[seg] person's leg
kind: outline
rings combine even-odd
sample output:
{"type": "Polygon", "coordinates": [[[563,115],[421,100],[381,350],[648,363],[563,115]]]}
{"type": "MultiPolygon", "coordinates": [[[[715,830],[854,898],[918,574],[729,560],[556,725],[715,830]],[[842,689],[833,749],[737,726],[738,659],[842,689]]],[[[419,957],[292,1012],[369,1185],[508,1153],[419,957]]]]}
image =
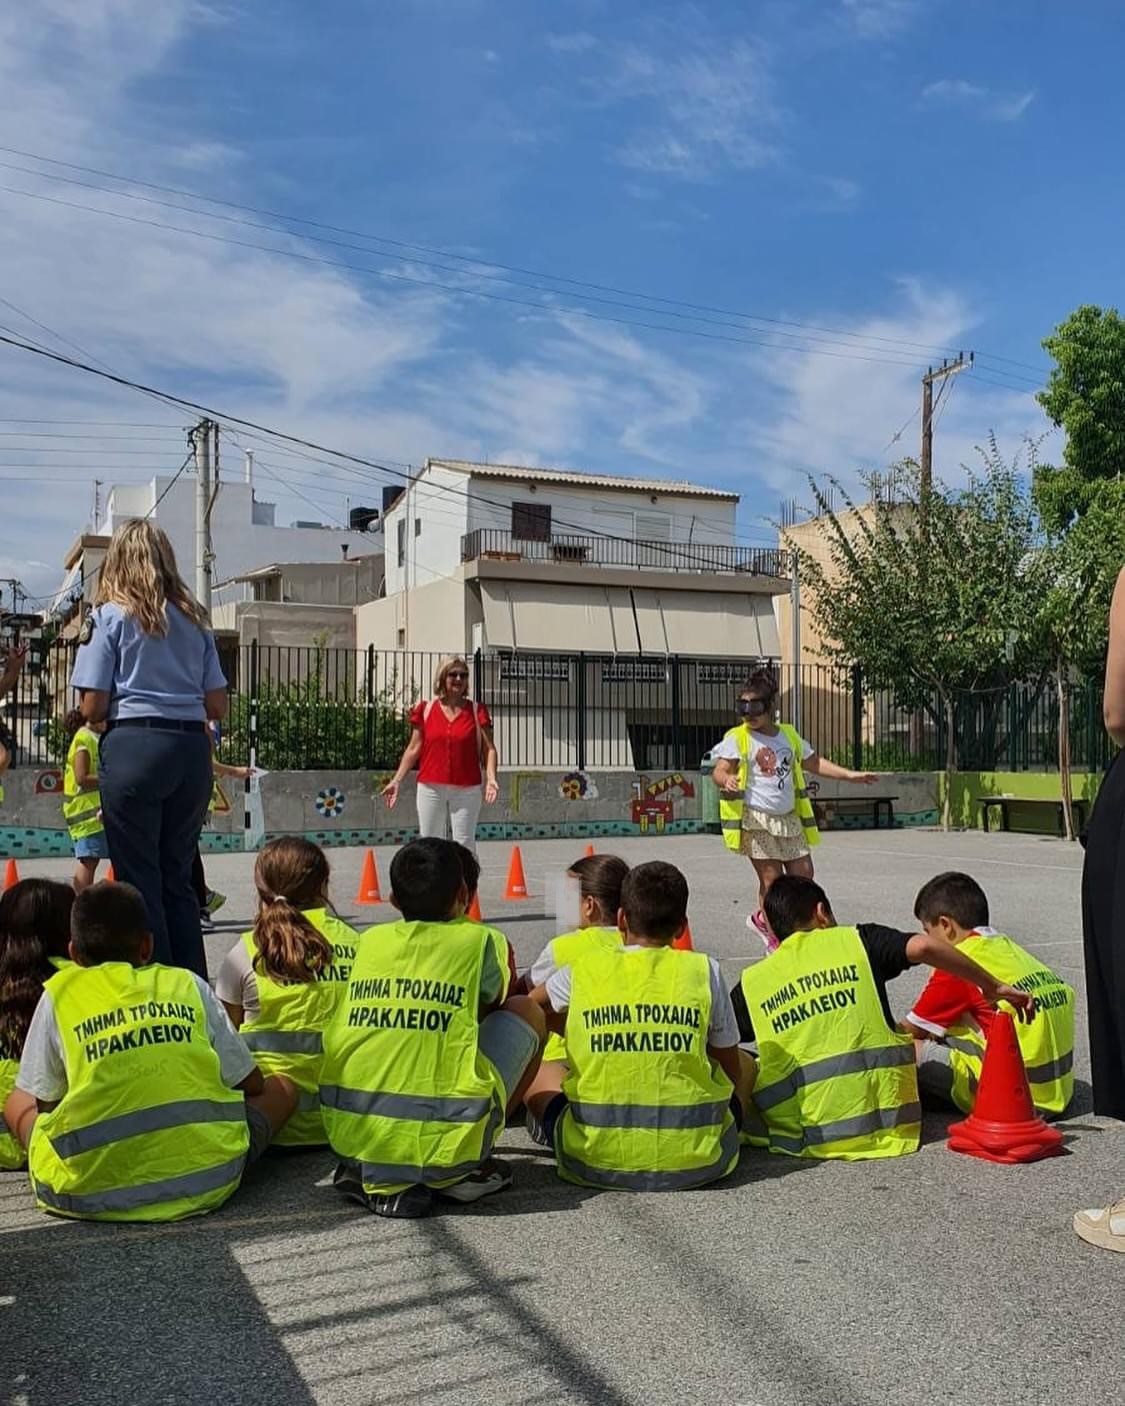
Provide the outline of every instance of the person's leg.
{"type": "Polygon", "coordinates": [[[481,786],[471,787],[450,787],[448,797],[451,825],[452,838],[476,853],[476,830],[483,799],[483,792],[481,786]]]}
{"type": "Polygon", "coordinates": [[[97,867],[100,861],[96,856],[79,856],[76,860],[76,866],[72,884],[76,894],[81,893],[95,882],[97,867]]]}
{"type": "Polygon", "coordinates": [[[203,734],[153,731],[150,735],[164,740],[164,763],[174,784],[164,802],[159,847],[159,861],[165,917],[172,964],[186,968],[206,978],[206,959],[202,939],[199,905],[192,882],[192,868],[212,786],[210,743],[203,734]]]}
{"type": "Polygon", "coordinates": [[[759,890],[758,898],[760,910],[764,911],[764,904],[766,896],[772,884],[783,872],[783,866],[781,862],[775,860],[752,858],[751,862],[758,878],[759,890]]]}
{"type": "Polygon", "coordinates": [[[199,846],[197,841],[193,860],[191,874],[193,887],[199,908],[202,912],[207,906],[209,894],[204,867],[199,846]]]}
{"type": "Polygon", "coordinates": [[[914,1043],[915,1057],[917,1064],[919,1094],[924,1107],[941,1111],[956,1110],[957,1106],[953,1098],[953,1074],[949,1047],[936,1041],[915,1039],[914,1043]]]}
{"type": "Polygon", "coordinates": [[[744,1125],[752,1094],[758,1076],[758,1063],[750,1053],[740,1048],[738,1052],[739,1060],[739,1076],[735,1082],[734,1097],[740,1108],[744,1125]]]}
{"type": "Polygon", "coordinates": [[[554,1099],[561,1093],[563,1081],[568,1073],[568,1065],[563,1061],[550,1060],[540,1063],[524,1094],[524,1101],[527,1109],[538,1121],[542,1122],[547,1109],[554,1099]]]}
{"type": "Polygon", "coordinates": [[[795,859],[785,861],[783,867],[786,874],[812,879],[814,875],[813,861],[810,853],[795,859]]]}
{"type": "Polygon", "coordinates": [[[165,748],[159,739],[166,735],[143,729],[109,730],[100,746],[99,775],[102,814],[110,858],[118,881],[133,884],[143,896],[154,941],[154,961],[169,964],[171,957],[164,903],[159,849],[165,797],[168,792],[168,779],[164,771],[165,748]]]}
{"type": "Polygon", "coordinates": [[[295,1111],[299,1097],[299,1090],[292,1080],[282,1075],[272,1075],[265,1078],[262,1093],[246,1096],[247,1118],[251,1131],[251,1145],[247,1160],[249,1164],[257,1160],[295,1111]]]}
{"type": "Polygon", "coordinates": [[[418,783],[416,801],[420,837],[425,838],[447,838],[447,818],[446,787],[418,783]]]}
{"type": "Polygon", "coordinates": [[[544,1016],[538,1005],[526,996],[512,996],[496,1011],[485,1017],[480,1026],[479,1049],[500,1073],[505,1087],[507,1112],[511,1113],[523,1100],[526,1091],[537,1071],[547,1034],[544,1016]]]}

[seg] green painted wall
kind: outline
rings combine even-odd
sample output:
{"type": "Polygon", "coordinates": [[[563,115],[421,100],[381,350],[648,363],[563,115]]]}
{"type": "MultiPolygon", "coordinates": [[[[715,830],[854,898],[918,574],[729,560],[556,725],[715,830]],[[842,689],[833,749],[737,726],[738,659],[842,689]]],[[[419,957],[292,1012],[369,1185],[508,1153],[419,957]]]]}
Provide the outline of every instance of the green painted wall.
{"type": "MultiPolygon", "coordinates": [[[[1059,779],[1057,773],[1021,772],[963,772],[954,777],[952,795],[952,820],[956,827],[980,828],[979,799],[991,796],[1007,796],[1028,800],[1061,800],[1059,779]]],[[[1017,804],[1010,809],[1011,829],[1030,833],[1057,835],[1057,823],[1055,811],[1042,806],[1021,807],[1017,804]]],[[[1072,794],[1075,800],[1084,800],[1091,806],[1101,780],[1101,773],[1073,772],[1072,777],[1072,794]]],[[[939,803],[943,804],[946,790],[944,772],[937,777],[939,803]]],[[[999,811],[990,813],[990,825],[999,828],[999,811]]]]}

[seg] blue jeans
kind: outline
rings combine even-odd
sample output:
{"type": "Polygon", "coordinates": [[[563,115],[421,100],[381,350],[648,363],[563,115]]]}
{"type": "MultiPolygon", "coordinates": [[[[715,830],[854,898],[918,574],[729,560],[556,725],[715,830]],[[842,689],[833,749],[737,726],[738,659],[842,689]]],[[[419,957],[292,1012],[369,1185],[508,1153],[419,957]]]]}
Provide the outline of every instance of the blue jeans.
{"type": "Polygon", "coordinates": [[[110,729],[101,743],[99,775],[103,820],[117,880],[133,884],[143,896],[155,942],[155,961],[186,968],[207,977],[197,898],[192,884],[192,866],[212,787],[211,748],[206,734],[139,728],[110,729]]]}

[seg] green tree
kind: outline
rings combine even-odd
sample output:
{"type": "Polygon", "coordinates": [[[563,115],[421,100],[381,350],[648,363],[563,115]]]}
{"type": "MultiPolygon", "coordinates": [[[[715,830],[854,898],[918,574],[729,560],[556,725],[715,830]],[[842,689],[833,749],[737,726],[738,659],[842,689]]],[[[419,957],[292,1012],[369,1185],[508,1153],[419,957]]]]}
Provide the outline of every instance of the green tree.
{"type": "Polygon", "coordinates": [[[1066,432],[1062,467],[1040,466],[1035,473],[1034,496],[1045,527],[1053,534],[1060,533],[1085,512],[1096,497],[1102,483],[1118,478],[1125,466],[1125,322],[1115,309],[1083,304],[1041,343],[1056,362],[1046,387],[1036,398],[1050,420],[1066,432]]]}
{"type": "Polygon", "coordinates": [[[814,482],[826,562],[802,552],[800,568],[811,594],[813,613],[834,662],[860,665],[869,684],[890,689],[901,707],[930,712],[944,737],[946,784],[942,824],[951,826],[952,779],[959,766],[957,704],[982,691],[999,693],[1025,676],[1034,663],[1036,602],[1024,579],[1037,538],[1035,516],[1017,459],[1008,466],[992,437],[981,452],[982,466],[959,490],[938,483],[923,497],[916,464],[910,461],[896,468],[896,482],[904,490],[893,503],[874,492],[871,503],[860,508],[834,483],[846,507],[835,511],[814,482]]]}

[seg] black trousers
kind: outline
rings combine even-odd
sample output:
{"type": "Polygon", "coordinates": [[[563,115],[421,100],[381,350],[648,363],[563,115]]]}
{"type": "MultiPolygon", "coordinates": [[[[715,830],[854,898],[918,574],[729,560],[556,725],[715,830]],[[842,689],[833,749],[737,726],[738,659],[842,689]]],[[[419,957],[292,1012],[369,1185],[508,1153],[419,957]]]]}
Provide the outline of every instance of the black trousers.
{"type": "Polygon", "coordinates": [[[211,749],[207,735],[142,728],[110,729],[100,746],[100,785],[103,819],[116,878],[138,888],[144,899],[155,942],[155,960],[206,975],[206,963],[192,869],[212,787],[211,749]]]}
{"type": "Polygon", "coordinates": [[[1125,1120],[1125,765],[1119,756],[1112,764],[1099,791],[1088,831],[1082,885],[1082,908],[1094,1113],[1125,1120]]]}

